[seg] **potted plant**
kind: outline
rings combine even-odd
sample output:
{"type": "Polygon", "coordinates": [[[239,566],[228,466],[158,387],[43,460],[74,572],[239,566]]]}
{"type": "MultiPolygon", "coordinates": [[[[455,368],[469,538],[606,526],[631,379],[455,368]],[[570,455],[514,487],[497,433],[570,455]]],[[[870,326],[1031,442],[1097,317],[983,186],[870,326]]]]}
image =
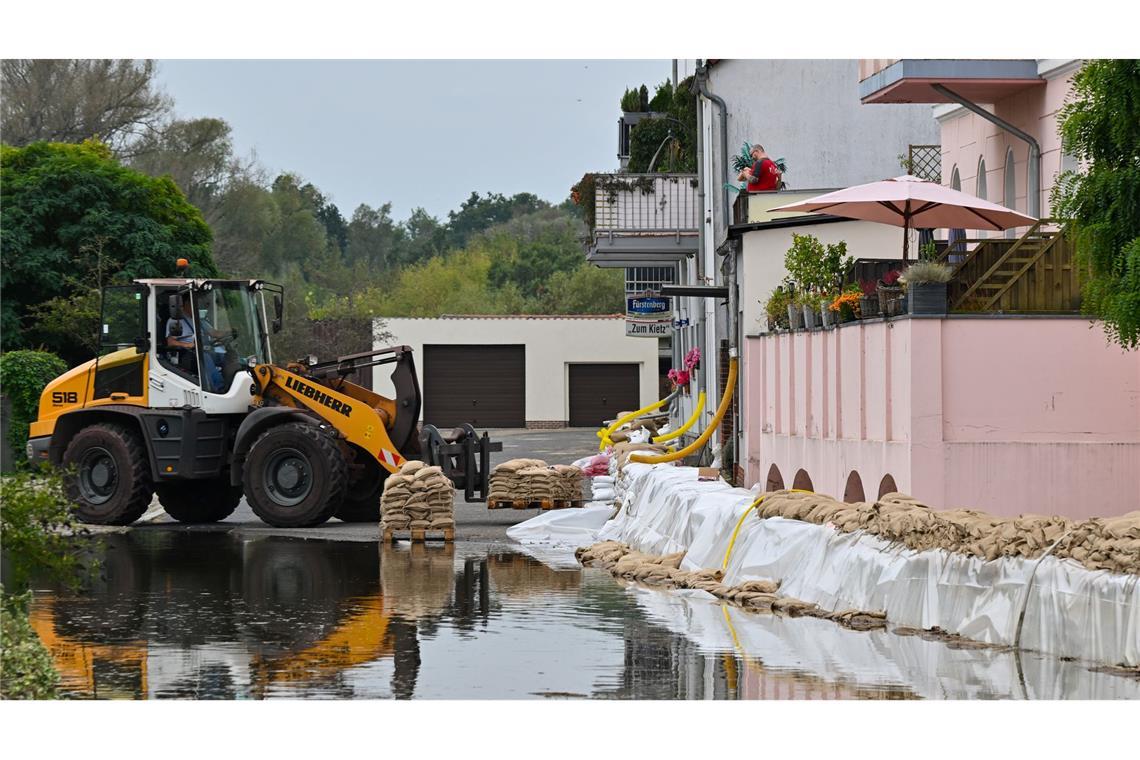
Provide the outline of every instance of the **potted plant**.
{"type": "Polygon", "coordinates": [[[853,321],[859,316],[859,303],[861,299],[861,289],[859,285],[850,285],[837,297],[832,300],[829,307],[830,311],[835,315],[835,320],[838,324],[853,321]]]}
{"type": "Polygon", "coordinates": [[[819,312],[817,299],[815,295],[811,293],[804,293],[799,296],[797,300],[802,311],[803,321],[803,325],[805,329],[815,329],[819,327],[819,312]]]}
{"type": "Polygon", "coordinates": [[[769,330],[773,331],[781,328],[789,330],[790,324],[792,294],[782,286],[777,286],[770,296],[765,306],[769,330]]]}
{"type": "Polygon", "coordinates": [[[881,312],[877,284],[875,280],[862,280],[859,284],[860,291],[859,306],[859,316],[862,320],[880,316],[881,312]]]}
{"type": "Polygon", "coordinates": [[[949,266],[931,260],[916,261],[900,275],[899,279],[906,287],[907,294],[906,301],[909,313],[914,314],[945,315],[947,311],[947,284],[953,275],[949,266]]]}
{"type": "Polygon", "coordinates": [[[892,316],[889,304],[892,300],[898,299],[901,295],[901,286],[898,281],[900,273],[898,270],[890,270],[881,277],[877,284],[877,293],[880,311],[885,316],[892,316]]]}
{"type": "Polygon", "coordinates": [[[838,315],[836,311],[831,308],[833,302],[835,298],[833,295],[824,293],[820,297],[821,320],[823,328],[834,327],[837,323],[838,315]]]}

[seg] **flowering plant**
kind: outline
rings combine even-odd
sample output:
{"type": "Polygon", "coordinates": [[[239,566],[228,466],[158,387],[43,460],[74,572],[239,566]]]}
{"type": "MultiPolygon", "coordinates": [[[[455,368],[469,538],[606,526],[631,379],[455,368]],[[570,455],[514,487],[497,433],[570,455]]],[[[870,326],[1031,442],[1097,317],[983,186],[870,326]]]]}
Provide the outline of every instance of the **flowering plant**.
{"type": "Polygon", "coordinates": [[[869,297],[876,295],[877,289],[877,283],[873,280],[860,280],[859,287],[864,296],[869,297]]]}
{"type": "Polygon", "coordinates": [[[859,296],[849,292],[845,292],[830,302],[829,309],[834,312],[838,312],[847,307],[853,310],[858,306],[859,296]]]}
{"type": "Polygon", "coordinates": [[[892,287],[898,284],[900,273],[898,270],[890,270],[883,275],[881,281],[882,284],[887,287],[892,287]]]}
{"type": "Polygon", "coordinates": [[[667,374],[668,379],[673,383],[674,387],[685,387],[689,384],[693,370],[698,366],[701,355],[699,348],[694,347],[683,357],[683,369],[670,369],[667,374]]]}
{"type": "Polygon", "coordinates": [[[687,352],[683,360],[684,368],[690,372],[698,366],[701,358],[701,353],[699,347],[694,347],[687,352]]]}
{"type": "Polygon", "coordinates": [[[687,386],[690,381],[690,372],[687,370],[678,370],[674,368],[669,370],[667,374],[668,379],[673,383],[675,387],[680,387],[687,386]]]}

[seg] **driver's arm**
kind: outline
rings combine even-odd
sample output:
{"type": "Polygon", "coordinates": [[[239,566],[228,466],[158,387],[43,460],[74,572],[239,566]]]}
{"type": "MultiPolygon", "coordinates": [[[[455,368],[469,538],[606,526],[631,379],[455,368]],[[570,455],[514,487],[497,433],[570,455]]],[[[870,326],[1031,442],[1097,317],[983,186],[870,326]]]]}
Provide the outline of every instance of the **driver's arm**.
{"type": "Polygon", "coordinates": [[[194,345],[192,340],[188,341],[181,340],[177,337],[171,334],[175,320],[168,320],[166,330],[167,334],[166,339],[166,346],[187,349],[192,349],[194,345]]]}

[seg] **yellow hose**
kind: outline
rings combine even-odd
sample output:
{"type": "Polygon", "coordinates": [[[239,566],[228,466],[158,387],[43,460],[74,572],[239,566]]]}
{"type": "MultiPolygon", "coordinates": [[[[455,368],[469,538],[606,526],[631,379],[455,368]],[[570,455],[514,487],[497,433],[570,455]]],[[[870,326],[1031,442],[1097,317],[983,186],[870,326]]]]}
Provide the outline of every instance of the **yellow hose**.
{"type": "Polygon", "coordinates": [[[706,429],[692,444],[672,453],[657,455],[645,455],[641,452],[635,452],[630,455],[630,461],[652,464],[675,461],[684,457],[700,449],[708,440],[713,432],[719,425],[730,404],[734,394],[738,368],[736,357],[730,359],[728,376],[725,391],[712,421],[706,429]]]}
{"type": "Polygon", "coordinates": [[[646,414],[663,406],[670,400],[671,396],[635,411],[628,414],[620,418],[607,428],[599,429],[596,434],[601,440],[599,447],[599,452],[604,451],[607,445],[613,445],[610,436],[617,428],[641,415],[646,414]]]}
{"type": "MultiPolygon", "coordinates": [[[[775,492],[765,492],[758,497],[742,514],[737,523],[731,535],[722,565],[722,571],[726,570],[733,549],[740,529],[745,519],[750,512],[757,507],[770,495],[775,492]]],[[[802,489],[787,489],[787,491],[794,493],[812,493],[814,492],[802,489]]]]}
{"type": "Polygon", "coordinates": [[[674,431],[656,437],[652,439],[652,443],[660,443],[671,440],[680,436],[686,432],[697,420],[705,404],[705,392],[701,390],[695,408],[691,416],[683,426],[674,431]]]}

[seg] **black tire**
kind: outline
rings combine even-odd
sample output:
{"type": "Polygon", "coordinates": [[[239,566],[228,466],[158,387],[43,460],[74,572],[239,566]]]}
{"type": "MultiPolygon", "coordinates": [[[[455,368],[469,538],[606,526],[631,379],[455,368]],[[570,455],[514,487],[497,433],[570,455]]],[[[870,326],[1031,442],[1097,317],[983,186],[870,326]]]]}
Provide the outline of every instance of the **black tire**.
{"type": "Polygon", "coordinates": [[[277,528],[311,527],[327,521],[341,504],[347,488],[348,470],[345,458],[333,437],[315,424],[304,422],[291,422],[272,427],[255,441],[246,459],[243,476],[245,494],[250,507],[261,520],[277,528]]]}
{"type": "Polygon", "coordinates": [[[354,523],[380,522],[380,502],[385,481],[389,473],[367,454],[357,449],[357,457],[370,457],[364,460],[362,475],[350,482],[344,499],[334,516],[343,522],[354,523]]]}
{"type": "Polygon", "coordinates": [[[168,515],[180,522],[190,524],[201,524],[219,522],[232,514],[240,502],[243,494],[241,486],[232,486],[227,477],[207,480],[183,480],[175,482],[162,482],[156,485],[156,491],[158,498],[168,515]]]}
{"type": "Polygon", "coordinates": [[[75,505],[75,512],[80,521],[91,524],[114,525],[130,525],[144,513],[152,501],[153,491],[148,458],[142,442],[134,431],[115,423],[100,423],[81,430],[70,441],[63,455],[62,464],[69,469],[64,479],[68,495],[75,505]]]}

